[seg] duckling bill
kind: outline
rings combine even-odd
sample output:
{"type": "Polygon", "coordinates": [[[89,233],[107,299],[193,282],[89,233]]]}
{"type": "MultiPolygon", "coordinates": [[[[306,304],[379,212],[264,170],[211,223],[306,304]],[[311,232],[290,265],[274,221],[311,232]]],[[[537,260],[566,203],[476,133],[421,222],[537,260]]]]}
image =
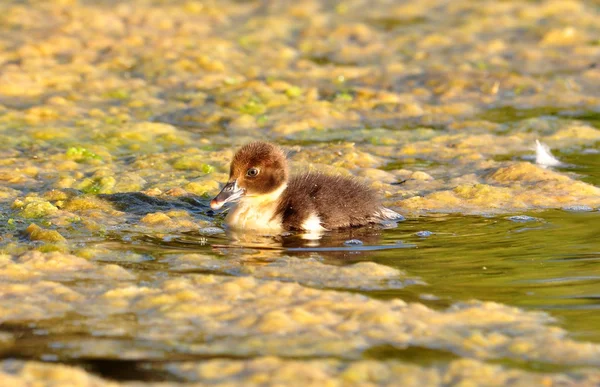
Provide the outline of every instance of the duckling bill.
{"type": "Polygon", "coordinates": [[[229,180],[218,195],[210,203],[212,209],[220,209],[225,203],[236,203],[225,219],[226,224],[233,229],[264,230],[275,232],[298,230],[313,232],[364,225],[385,220],[401,220],[402,216],[382,206],[378,195],[373,189],[351,178],[309,172],[290,177],[284,151],[276,145],[260,141],[247,144],[237,151],[231,163],[229,180]]]}

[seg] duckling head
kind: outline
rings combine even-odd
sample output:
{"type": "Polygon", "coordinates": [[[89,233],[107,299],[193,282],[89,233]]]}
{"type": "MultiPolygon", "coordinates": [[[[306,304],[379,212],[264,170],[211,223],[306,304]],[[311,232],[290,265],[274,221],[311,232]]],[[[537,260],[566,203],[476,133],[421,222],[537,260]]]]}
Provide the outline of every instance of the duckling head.
{"type": "Polygon", "coordinates": [[[220,209],[224,204],[237,201],[244,197],[268,198],[272,194],[281,190],[287,184],[288,172],[286,157],[282,149],[275,145],[265,142],[257,141],[245,145],[236,152],[230,166],[230,173],[228,181],[219,194],[210,203],[212,209],[220,209]]]}

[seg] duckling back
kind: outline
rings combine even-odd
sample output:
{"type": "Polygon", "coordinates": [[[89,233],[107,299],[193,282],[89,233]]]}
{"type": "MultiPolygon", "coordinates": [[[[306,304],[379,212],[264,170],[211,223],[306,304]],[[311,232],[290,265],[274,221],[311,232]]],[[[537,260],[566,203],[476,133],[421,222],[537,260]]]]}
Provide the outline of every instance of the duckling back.
{"type": "Polygon", "coordinates": [[[339,176],[334,176],[317,173],[306,173],[291,178],[286,189],[283,193],[276,214],[281,216],[283,229],[288,230],[307,230],[314,231],[365,225],[372,222],[381,212],[382,207],[377,193],[369,187],[355,179],[339,176]]]}

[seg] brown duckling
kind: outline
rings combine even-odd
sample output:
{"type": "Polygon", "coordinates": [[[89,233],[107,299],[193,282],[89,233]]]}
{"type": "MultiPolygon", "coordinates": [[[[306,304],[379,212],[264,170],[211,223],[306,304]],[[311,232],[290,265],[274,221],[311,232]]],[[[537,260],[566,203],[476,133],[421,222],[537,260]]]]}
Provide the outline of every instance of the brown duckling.
{"type": "Polygon", "coordinates": [[[234,206],[225,218],[226,225],[234,229],[259,230],[274,232],[280,232],[292,230],[304,230],[310,232],[318,232],[332,229],[359,226],[387,220],[403,220],[402,216],[395,212],[382,206],[376,191],[355,179],[312,172],[304,173],[288,178],[288,168],[285,154],[282,149],[271,143],[258,141],[247,144],[237,151],[231,164],[229,180],[222,190],[211,202],[211,209],[220,209],[225,203],[236,202],[234,206]]]}

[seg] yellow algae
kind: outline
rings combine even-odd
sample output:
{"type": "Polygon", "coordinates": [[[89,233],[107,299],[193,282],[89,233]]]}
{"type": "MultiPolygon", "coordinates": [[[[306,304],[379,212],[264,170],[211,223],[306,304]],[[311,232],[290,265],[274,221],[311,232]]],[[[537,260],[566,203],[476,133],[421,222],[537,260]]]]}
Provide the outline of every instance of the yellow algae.
{"type": "Polygon", "coordinates": [[[569,176],[528,163],[518,163],[496,169],[486,175],[486,181],[490,184],[459,184],[454,189],[437,191],[423,197],[414,196],[395,203],[401,207],[413,210],[454,211],[507,211],[518,208],[561,208],[568,204],[582,204],[596,206],[600,204],[600,188],[581,182],[572,180],[569,176]]]}
{"type": "Polygon", "coordinates": [[[477,185],[463,185],[456,187],[453,191],[461,198],[471,203],[482,206],[487,205],[491,207],[503,207],[506,202],[510,201],[512,197],[510,189],[502,187],[495,187],[483,184],[479,184],[477,185]]]}
{"type": "Polygon", "coordinates": [[[219,188],[219,184],[217,180],[210,179],[212,180],[196,181],[188,183],[184,188],[187,191],[193,194],[201,196],[214,193],[216,194],[219,188]]]}
{"type": "Polygon", "coordinates": [[[48,200],[49,201],[63,201],[68,199],[69,195],[66,193],[60,190],[52,190],[45,192],[43,195],[44,199],[48,200]]]}
{"type": "Polygon", "coordinates": [[[166,192],[165,193],[166,196],[177,197],[188,196],[188,193],[183,188],[177,187],[176,188],[172,188],[170,189],[166,192]]]}
{"type": "Polygon", "coordinates": [[[133,192],[142,190],[147,183],[145,179],[138,175],[133,173],[124,173],[119,176],[113,189],[116,192],[133,192]]]}
{"type": "MultiPolygon", "coordinates": [[[[297,282],[310,286],[358,289],[381,289],[402,287],[406,275],[397,269],[371,262],[362,262],[347,266],[335,266],[327,265],[312,259],[301,259],[284,256],[268,264],[253,265],[249,262],[215,259],[211,257],[197,254],[188,254],[172,257],[169,261],[174,270],[183,270],[198,269],[215,273],[225,273],[241,275],[250,275],[256,278],[269,278],[297,282]]],[[[227,288],[232,287],[232,292],[236,291],[239,285],[235,283],[227,283],[227,288]]],[[[412,278],[410,283],[417,284],[423,283],[417,279],[412,278]]]]}
{"type": "Polygon", "coordinates": [[[120,383],[108,381],[93,375],[81,368],[59,364],[48,364],[37,362],[24,362],[19,364],[16,368],[14,363],[5,363],[0,372],[0,381],[3,385],[20,386],[27,386],[31,385],[42,386],[48,386],[55,385],[79,387],[93,387],[97,386],[118,387],[120,383]]]}
{"type": "MultiPolygon", "coordinates": [[[[110,318],[110,314],[126,310],[135,315],[145,315],[144,319],[138,320],[137,329],[145,330],[158,319],[164,321],[163,325],[153,326],[152,336],[174,339],[184,337],[197,319],[213,323],[202,327],[204,334],[220,337],[231,329],[248,338],[237,342],[233,350],[243,352],[262,340],[260,347],[283,354],[300,354],[303,350],[303,341],[294,341],[306,334],[318,342],[321,353],[336,356],[343,354],[347,356],[365,345],[384,344],[402,346],[410,342],[422,346],[461,351],[480,357],[501,357],[514,355],[511,345],[527,335],[534,350],[522,356],[543,361],[567,361],[571,364],[595,364],[599,349],[595,344],[575,342],[565,338],[557,339],[561,332],[558,328],[546,326],[548,319],[544,314],[527,312],[497,304],[475,302],[445,311],[435,311],[422,305],[373,300],[355,294],[307,289],[295,284],[284,284],[272,281],[211,277],[215,282],[198,282],[182,277],[176,280],[157,281],[152,289],[135,285],[112,290],[110,283],[98,284],[105,289],[99,298],[108,301],[98,306],[87,304],[84,297],[75,301],[60,301],[57,310],[77,309],[83,313],[93,313],[100,318],[110,318]],[[468,339],[475,328],[479,331],[480,340],[485,346],[470,347],[468,339]],[[352,317],[357,326],[355,330],[336,329],[341,322],[352,317]],[[307,315],[322,316],[320,324],[300,324],[307,315]],[[226,306],[221,306],[222,296],[237,291],[238,297],[230,298],[226,306]],[[281,297],[291,289],[295,302],[289,307],[289,296],[281,297]],[[420,335],[418,326],[429,327],[429,335],[420,335]],[[225,289],[229,283],[243,284],[243,287],[225,289]],[[228,324],[221,324],[218,316],[227,316],[228,324]],[[568,360],[561,355],[562,349],[570,351],[568,360]],[[188,289],[185,293],[180,293],[182,288],[188,289]]],[[[218,351],[227,341],[215,340],[209,347],[218,351]]]]}
{"type": "Polygon", "coordinates": [[[316,325],[320,324],[323,320],[323,316],[318,316],[304,309],[298,308],[294,308],[291,312],[291,318],[300,324],[309,325],[316,325]]]}
{"type": "Polygon", "coordinates": [[[83,258],[60,252],[45,252],[31,251],[15,258],[3,266],[0,270],[0,276],[5,278],[26,280],[43,277],[56,278],[93,278],[91,277],[103,278],[107,280],[126,280],[135,278],[127,270],[115,265],[106,265],[98,266],[83,258]]]}
{"type": "Polygon", "coordinates": [[[282,311],[270,311],[260,317],[258,321],[255,323],[255,327],[262,333],[274,333],[283,334],[291,330],[295,330],[297,325],[291,316],[286,313],[282,311]]]}
{"type": "Polygon", "coordinates": [[[7,300],[0,305],[0,321],[4,321],[41,320],[61,316],[68,312],[73,310],[73,303],[78,303],[83,301],[84,297],[80,294],[63,285],[52,282],[44,281],[38,281],[24,285],[3,282],[0,286],[0,291],[8,297],[14,298],[11,300],[7,300]],[[24,304],[22,301],[23,297],[28,297],[29,303],[24,304]]]}
{"type": "Polygon", "coordinates": [[[17,263],[20,263],[24,268],[47,271],[78,270],[90,269],[94,266],[85,259],[66,254],[54,253],[49,253],[45,254],[36,252],[32,252],[23,255],[17,259],[17,263]]]}
{"type": "Polygon", "coordinates": [[[100,199],[94,196],[87,195],[85,196],[77,196],[72,198],[66,202],[63,208],[68,211],[75,211],[96,210],[100,210],[108,212],[115,212],[111,205],[107,202],[100,199]]]}
{"type": "Polygon", "coordinates": [[[29,236],[30,240],[34,241],[55,242],[59,242],[64,243],[67,241],[57,230],[52,230],[44,229],[34,224],[29,225],[26,230],[26,231],[29,236]]]}
{"type": "Polygon", "coordinates": [[[570,180],[567,176],[561,174],[535,165],[534,164],[522,162],[506,167],[500,168],[489,175],[489,179],[499,182],[529,182],[527,183],[549,180],[565,181],[570,180]]]}
{"type": "Polygon", "coordinates": [[[588,126],[575,125],[559,130],[555,133],[547,138],[548,140],[555,141],[563,146],[567,143],[571,142],[575,139],[580,140],[600,140],[600,130],[588,126]]]}
{"type": "Polygon", "coordinates": [[[153,213],[147,214],[140,219],[140,224],[146,226],[157,228],[161,227],[165,229],[190,229],[198,227],[199,223],[194,222],[187,214],[185,216],[180,213],[176,212],[175,214],[158,212],[159,213],[153,213]]]}
{"type": "Polygon", "coordinates": [[[421,171],[417,171],[410,174],[409,178],[413,180],[426,181],[434,180],[434,178],[430,175],[425,172],[421,171]]]}
{"type": "Polygon", "coordinates": [[[171,227],[173,224],[171,219],[167,214],[163,213],[151,213],[153,214],[148,214],[143,217],[140,221],[142,223],[149,225],[161,225],[171,227]]]}
{"type": "Polygon", "coordinates": [[[323,146],[313,150],[306,149],[294,156],[294,161],[300,161],[327,164],[335,166],[342,166],[347,169],[353,169],[359,167],[366,168],[380,165],[382,163],[380,159],[365,152],[360,151],[352,144],[344,144],[331,147],[327,150],[323,146]]]}
{"type": "Polygon", "coordinates": [[[389,184],[390,183],[397,181],[396,177],[391,173],[377,169],[373,168],[363,168],[357,172],[357,175],[363,177],[380,182],[389,184]]]}
{"type": "Polygon", "coordinates": [[[534,206],[539,206],[542,202],[544,207],[560,207],[568,203],[588,204],[593,206],[599,203],[600,188],[581,182],[572,180],[568,176],[527,163],[520,163],[505,168],[501,168],[490,174],[488,178],[492,181],[503,183],[523,183],[509,186],[515,198],[527,205],[534,206]]]}
{"type": "MultiPolygon", "coordinates": [[[[220,364],[212,364],[200,365],[197,372],[201,378],[212,379],[221,379],[233,376],[242,372],[245,368],[244,364],[240,363],[233,363],[223,362],[220,364]]],[[[194,369],[193,368],[193,364],[190,364],[190,368],[194,369]]]]}
{"type": "Polygon", "coordinates": [[[541,41],[541,45],[558,46],[569,45],[577,43],[582,41],[586,39],[586,36],[579,31],[573,25],[568,27],[559,29],[553,29],[544,34],[541,41]]]}

